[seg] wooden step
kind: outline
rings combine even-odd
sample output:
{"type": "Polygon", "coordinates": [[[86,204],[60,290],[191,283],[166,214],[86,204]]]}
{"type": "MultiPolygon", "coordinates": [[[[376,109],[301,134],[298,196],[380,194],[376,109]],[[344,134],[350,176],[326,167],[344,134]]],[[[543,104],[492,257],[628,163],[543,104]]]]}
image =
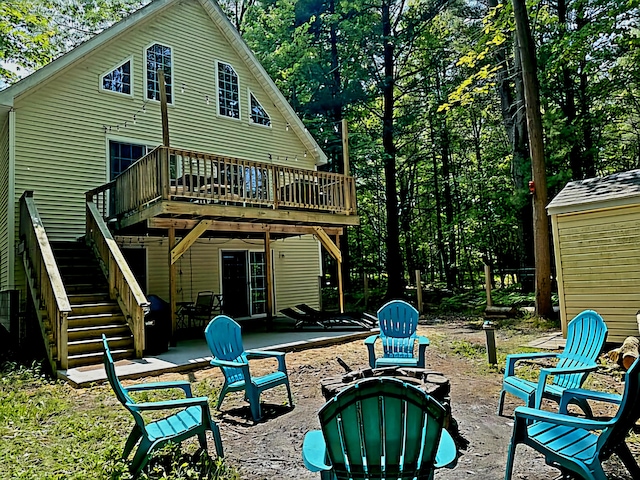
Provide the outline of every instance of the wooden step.
{"type": "Polygon", "coordinates": [[[68,342],[80,342],[88,340],[101,340],[103,334],[107,336],[107,338],[122,337],[131,337],[131,332],[127,324],[114,324],[104,325],[100,325],[86,326],[70,328],[68,330],[68,342]]]}
{"type": "MultiPolygon", "coordinates": [[[[103,362],[103,352],[97,352],[68,356],[68,368],[74,368],[91,365],[100,364],[103,362]]],[[[116,360],[129,359],[134,358],[134,348],[122,348],[120,349],[112,349],[111,351],[112,357],[116,360]]]]}
{"type": "Polygon", "coordinates": [[[68,316],[68,320],[69,328],[75,328],[85,326],[94,326],[102,324],[127,324],[124,315],[118,311],[117,313],[106,313],[91,315],[93,314],[85,315],[72,315],[68,316]]]}
{"type": "Polygon", "coordinates": [[[109,302],[111,301],[107,290],[102,291],[96,291],[93,293],[82,293],[68,294],[69,301],[72,306],[81,304],[90,303],[98,303],[109,302]]]}
{"type": "MultiPolygon", "coordinates": [[[[103,347],[102,338],[95,339],[72,341],[68,341],[68,356],[75,356],[94,353],[103,353],[103,347]]],[[[130,334],[126,336],[121,336],[109,338],[109,345],[116,349],[133,349],[133,338],[130,334]]]]}
{"type": "Polygon", "coordinates": [[[105,314],[117,314],[121,313],[120,306],[115,302],[109,301],[107,302],[97,302],[89,303],[91,302],[71,304],[72,311],[70,316],[98,315],[105,314]]]}

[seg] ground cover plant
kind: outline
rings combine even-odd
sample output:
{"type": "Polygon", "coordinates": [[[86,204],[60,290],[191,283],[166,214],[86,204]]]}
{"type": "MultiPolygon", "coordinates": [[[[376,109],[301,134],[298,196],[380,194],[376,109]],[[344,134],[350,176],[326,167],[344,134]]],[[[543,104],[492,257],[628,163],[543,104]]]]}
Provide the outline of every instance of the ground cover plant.
{"type": "MultiPolygon", "coordinates": [[[[318,478],[303,468],[300,452],[304,433],[318,428],[317,411],[325,401],[320,390],[320,380],[345,373],[337,357],[353,369],[367,366],[366,348],[362,340],[286,354],[295,405],[293,409],[287,407],[284,386],[263,393],[264,420],[254,425],[241,393],[227,395],[221,413],[213,408],[223,378],[217,368],[188,373],[170,374],[130,382],[181,379],[191,381],[195,395],[207,395],[220,428],[226,456],[224,462],[199,454],[196,441],[190,440],[161,452],[151,463],[142,479],[307,479],[318,478]]],[[[133,421],[106,384],[77,390],[62,382],[48,379],[37,366],[28,368],[5,364],[0,380],[0,462],[4,467],[2,478],[35,479],[130,479],[126,464],[119,457],[133,421]]],[[[495,368],[487,364],[481,316],[431,316],[420,321],[419,332],[432,340],[425,359],[428,367],[441,372],[450,379],[452,411],[464,439],[469,442],[454,470],[441,469],[435,474],[438,480],[458,480],[462,478],[503,479],[506,453],[511,435],[513,409],[523,403],[508,394],[503,417],[496,416],[497,399],[502,381],[502,367],[507,353],[533,351],[526,343],[548,333],[548,324],[531,317],[498,321],[496,332],[499,365],[495,368]]],[[[557,470],[546,466],[543,458],[525,447],[519,447],[515,467],[516,479],[550,480],[558,476],[557,470]]],[[[622,372],[610,366],[605,367],[588,377],[587,386],[598,390],[621,391],[622,372]]],[[[631,478],[618,461],[614,459],[605,464],[609,478],[623,480],[631,478]]],[[[523,363],[520,374],[534,380],[541,365],[523,363]]],[[[596,417],[610,417],[616,409],[605,405],[595,405],[596,417]]],[[[627,440],[636,456],[639,450],[638,436],[632,434],[627,440]]],[[[272,368],[271,364],[258,362],[257,373],[272,368]]],[[[558,406],[546,401],[542,407],[551,411],[558,406]]],[[[210,438],[210,452],[215,452],[210,438]]]]}

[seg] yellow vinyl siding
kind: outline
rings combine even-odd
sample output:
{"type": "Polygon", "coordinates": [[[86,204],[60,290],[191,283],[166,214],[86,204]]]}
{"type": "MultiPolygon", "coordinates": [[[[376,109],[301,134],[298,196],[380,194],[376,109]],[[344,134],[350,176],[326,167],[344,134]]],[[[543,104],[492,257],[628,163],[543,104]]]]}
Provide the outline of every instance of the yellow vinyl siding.
{"type": "Polygon", "coordinates": [[[608,341],[621,342],[628,336],[639,336],[635,313],[640,309],[640,206],[635,205],[577,213],[553,215],[557,267],[561,270],[559,290],[563,328],[566,328],[566,322],[585,309],[593,309],[602,315],[609,329],[608,341]]]}
{"type": "Polygon", "coordinates": [[[261,161],[267,161],[302,168],[314,168],[313,152],[304,158],[305,147],[292,129],[286,130],[286,121],[246,64],[227,43],[221,32],[196,0],[185,0],[165,10],[141,25],[104,44],[82,60],[15,100],[16,118],[16,198],[26,189],[34,190],[36,201],[50,238],[54,240],[72,240],[84,233],[84,192],[108,181],[107,144],[109,139],[142,143],[152,146],[160,144],[162,136],[159,102],[149,101],[145,113],[138,112],[134,126],[133,115],[140,110],[146,98],[144,87],[145,48],[155,42],[172,47],[173,56],[174,105],[169,107],[170,144],[176,147],[261,161]],[[218,117],[216,105],[215,60],[230,63],[238,74],[240,83],[241,121],[218,117]],[[132,56],[133,97],[100,91],[101,75],[132,56]],[[253,92],[271,117],[272,128],[249,124],[248,89],[253,92]],[[210,105],[205,104],[205,94],[210,96],[210,105]],[[105,134],[103,125],[112,126],[105,134]],[[181,93],[181,85],[185,84],[185,94],[181,93]]]}
{"type": "Polygon", "coordinates": [[[0,125],[0,218],[4,220],[0,224],[0,290],[11,288],[8,284],[9,280],[9,257],[8,259],[9,247],[8,242],[9,226],[7,221],[9,209],[9,139],[8,116],[7,120],[0,125]]]}
{"type": "MultiPolygon", "coordinates": [[[[306,303],[315,307],[319,307],[318,277],[320,273],[320,258],[318,243],[312,235],[299,236],[272,241],[274,268],[275,297],[274,314],[280,309],[301,303],[306,303]]],[[[264,251],[264,242],[260,240],[216,239],[199,239],[176,263],[178,301],[193,301],[199,291],[210,290],[221,293],[219,263],[221,250],[250,251],[264,251]]],[[[125,247],[132,242],[145,245],[147,252],[147,262],[148,293],[157,295],[168,301],[169,297],[168,264],[168,239],[145,237],[128,239],[119,242],[121,247],[125,247]]]]}

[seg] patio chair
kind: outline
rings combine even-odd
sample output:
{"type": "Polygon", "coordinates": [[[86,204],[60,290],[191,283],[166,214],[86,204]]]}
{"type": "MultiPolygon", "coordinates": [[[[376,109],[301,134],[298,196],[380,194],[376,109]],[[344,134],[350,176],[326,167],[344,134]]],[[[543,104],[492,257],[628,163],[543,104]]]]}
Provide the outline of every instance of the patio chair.
{"type": "Polygon", "coordinates": [[[305,467],[312,472],[321,472],[321,478],[352,479],[433,479],[433,470],[451,464],[457,457],[455,443],[447,431],[443,429],[445,410],[435,399],[416,387],[394,378],[380,377],[361,381],[343,390],[320,409],[319,414],[321,429],[308,432],[303,441],[302,456],[305,467]]]}
{"type": "MultiPolygon", "coordinates": [[[[520,354],[515,354],[507,356],[502,390],[500,394],[498,409],[498,415],[502,414],[505,396],[507,392],[525,400],[528,407],[540,408],[543,397],[559,402],[564,390],[579,388],[585,380],[589,372],[596,370],[597,366],[597,360],[607,336],[607,328],[605,322],[599,314],[591,310],[585,310],[568,323],[566,344],[563,353],[553,353],[547,352],[520,354]],[[520,378],[515,375],[515,366],[517,361],[556,357],[558,361],[555,368],[543,368],[540,372],[538,382],[534,382],[520,378]],[[553,376],[553,383],[547,384],[547,378],[553,376]]],[[[592,416],[592,412],[587,402],[577,397],[573,403],[577,403],[588,416],[592,416]]]]}
{"type": "Polygon", "coordinates": [[[185,305],[179,310],[178,314],[181,318],[180,325],[183,328],[191,328],[199,324],[203,326],[209,321],[211,320],[213,305],[215,294],[211,291],[202,291],[197,294],[195,302],[190,305],[185,305]]]}
{"type": "Polygon", "coordinates": [[[286,385],[289,405],[293,407],[293,401],[285,361],[285,353],[279,352],[253,350],[245,351],[242,342],[240,325],[226,315],[218,315],[208,325],[205,330],[205,337],[213,357],[210,363],[214,366],[220,367],[225,377],[216,408],[219,409],[226,394],[230,392],[245,391],[245,399],[249,402],[252,416],[256,422],[260,420],[262,416],[260,404],[260,396],[262,392],[280,385],[286,385]],[[261,376],[252,376],[250,372],[249,359],[275,358],[279,362],[277,371],[261,376]]]}
{"type": "Polygon", "coordinates": [[[430,344],[428,338],[416,334],[419,314],[415,308],[403,300],[393,300],[381,307],[377,312],[380,334],[370,336],[364,340],[368,349],[369,363],[372,369],[389,366],[407,366],[424,368],[426,347],[430,344]],[[376,358],[374,344],[379,337],[383,348],[383,357],[376,358]],[[416,340],[418,344],[418,357],[414,357],[414,347],[416,340]]]}
{"type": "Polygon", "coordinates": [[[201,448],[206,451],[207,447],[206,430],[212,431],[217,455],[223,457],[222,442],[217,424],[211,418],[207,397],[192,397],[190,382],[176,381],[138,384],[125,387],[119,381],[106,337],[103,334],[104,356],[104,364],[108,380],[118,400],[134,417],[135,423],[123,450],[123,458],[127,459],[134,447],[139,444],[129,469],[135,476],[143,469],[149,460],[153,451],[170,442],[177,443],[196,435],[201,448]],[[165,390],[168,389],[182,389],[186,398],[138,403],[128,394],[138,391],[165,390]],[[166,410],[169,415],[159,420],[146,422],[142,413],[166,410]]]}
{"type": "Polygon", "coordinates": [[[565,474],[571,474],[587,480],[607,480],[601,464],[615,452],[634,478],[640,478],[640,470],[625,441],[627,435],[640,417],[640,361],[636,360],[625,376],[625,388],[622,398],[616,395],[579,389],[567,389],[562,393],[560,414],[523,407],[516,408],[513,434],[508,453],[505,480],[511,480],[516,446],[521,443],[528,445],[545,456],[547,464],[558,467],[565,474]],[[577,398],[584,400],[609,401],[621,404],[614,418],[608,421],[592,420],[566,415],[566,408],[569,402],[577,398]]]}

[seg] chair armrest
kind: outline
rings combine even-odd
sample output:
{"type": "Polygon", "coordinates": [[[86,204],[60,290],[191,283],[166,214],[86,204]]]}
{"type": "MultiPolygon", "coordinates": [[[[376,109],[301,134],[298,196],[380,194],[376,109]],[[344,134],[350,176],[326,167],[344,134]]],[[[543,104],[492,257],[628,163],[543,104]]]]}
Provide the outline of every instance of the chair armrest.
{"type": "Polygon", "coordinates": [[[426,348],[431,343],[427,337],[421,335],[417,335],[416,338],[418,342],[418,368],[424,368],[425,364],[425,354],[426,348]]]}
{"type": "Polygon", "coordinates": [[[285,356],[285,352],[272,351],[260,350],[249,350],[245,352],[248,359],[253,359],[276,358],[278,361],[278,370],[281,372],[287,373],[286,368],[285,356]]]}
{"type": "Polygon", "coordinates": [[[249,350],[245,351],[247,358],[268,358],[272,357],[276,358],[277,357],[284,356],[285,352],[272,351],[260,350],[249,350]]]}
{"type": "Polygon", "coordinates": [[[364,341],[365,345],[369,345],[370,343],[372,346],[379,337],[379,334],[374,334],[376,335],[371,335],[367,337],[364,341]]]}
{"type": "Polygon", "coordinates": [[[324,438],[320,430],[313,430],[306,433],[303,441],[302,452],[302,458],[305,466],[310,472],[326,471],[331,470],[331,466],[325,463],[326,455],[326,446],[324,438]]]}
{"type": "Polygon", "coordinates": [[[602,430],[614,424],[613,420],[605,421],[600,421],[571,416],[527,407],[517,407],[514,413],[516,421],[524,419],[525,420],[539,421],[551,423],[559,426],[561,425],[576,428],[580,428],[593,431],[598,430],[602,430]]]}
{"type": "Polygon", "coordinates": [[[238,362],[221,360],[214,358],[209,362],[213,366],[222,367],[239,368],[248,367],[248,364],[244,362],[238,362]]]}
{"type": "Polygon", "coordinates": [[[191,384],[187,381],[181,381],[176,381],[158,382],[137,384],[125,387],[123,387],[125,391],[129,392],[142,391],[156,390],[165,389],[170,389],[175,388],[182,389],[187,397],[192,397],[191,384]]]}
{"type": "Polygon", "coordinates": [[[505,378],[509,376],[513,376],[515,373],[515,365],[517,361],[529,359],[547,358],[556,357],[560,354],[557,353],[543,352],[537,352],[539,353],[534,353],[512,354],[507,356],[506,361],[505,374],[505,378]]]}
{"type": "Polygon", "coordinates": [[[547,377],[562,374],[568,374],[587,373],[597,369],[597,363],[592,365],[576,367],[550,368],[544,368],[540,370],[537,389],[536,388],[535,408],[540,408],[546,383],[547,377]]]}
{"type": "Polygon", "coordinates": [[[455,443],[453,439],[447,430],[443,428],[437,450],[434,465],[435,468],[440,468],[449,465],[457,459],[457,451],[455,443]]]}
{"type": "Polygon", "coordinates": [[[376,341],[379,337],[379,334],[375,334],[367,337],[364,342],[367,348],[368,352],[368,356],[369,364],[372,369],[375,368],[375,360],[376,362],[374,345],[376,341]]]}
{"type": "Polygon", "coordinates": [[[132,403],[128,402],[126,404],[127,408],[139,411],[146,411],[161,410],[179,408],[194,406],[208,407],[208,397],[194,397],[188,398],[153,402],[132,403]]]}
{"type": "Polygon", "coordinates": [[[621,404],[622,396],[618,394],[589,390],[580,388],[575,389],[568,389],[563,392],[559,405],[559,413],[566,414],[568,405],[573,399],[586,400],[592,400],[613,403],[619,405],[621,404]]]}

